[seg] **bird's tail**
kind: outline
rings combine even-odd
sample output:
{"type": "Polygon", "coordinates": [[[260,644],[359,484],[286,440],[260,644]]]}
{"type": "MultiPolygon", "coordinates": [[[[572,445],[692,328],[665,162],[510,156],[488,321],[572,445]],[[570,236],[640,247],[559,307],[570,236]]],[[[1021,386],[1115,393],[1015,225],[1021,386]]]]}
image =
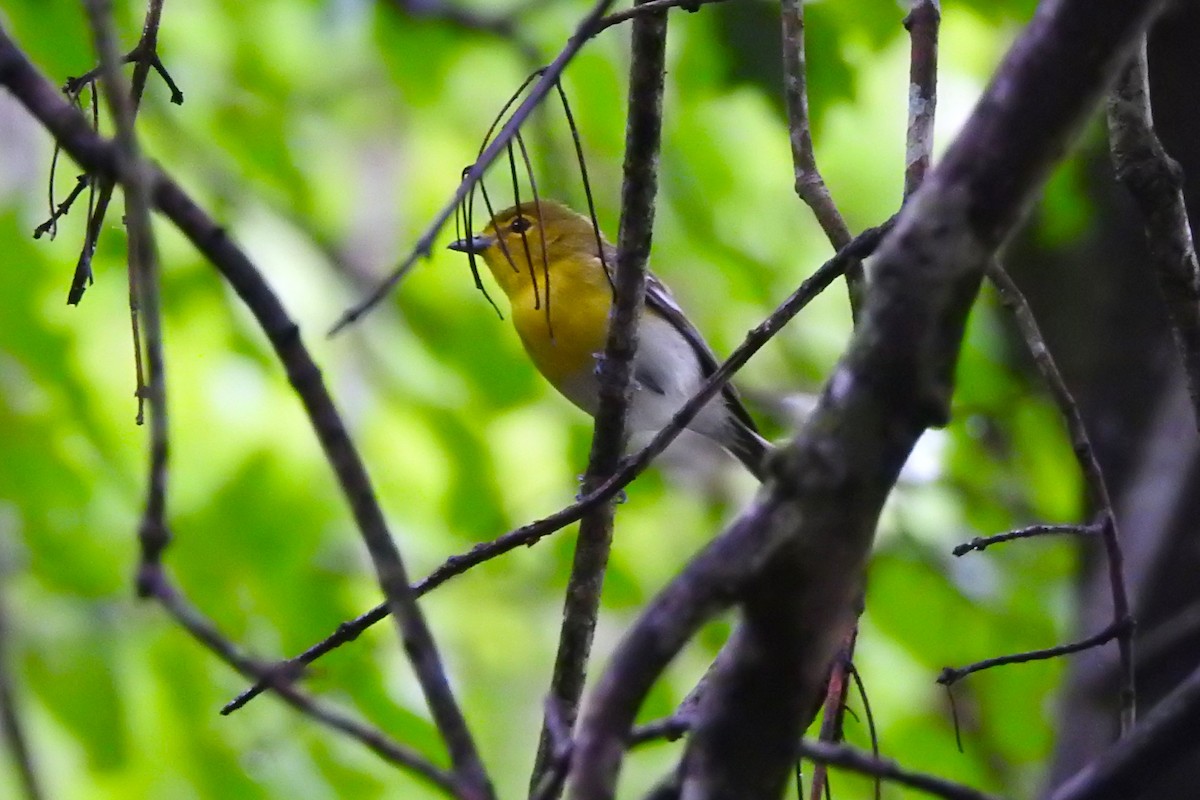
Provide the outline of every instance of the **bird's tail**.
{"type": "Polygon", "coordinates": [[[765,439],[756,431],[736,416],[731,415],[728,419],[729,432],[722,444],[761,482],[764,478],[766,457],[774,450],[774,446],[765,439]]]}

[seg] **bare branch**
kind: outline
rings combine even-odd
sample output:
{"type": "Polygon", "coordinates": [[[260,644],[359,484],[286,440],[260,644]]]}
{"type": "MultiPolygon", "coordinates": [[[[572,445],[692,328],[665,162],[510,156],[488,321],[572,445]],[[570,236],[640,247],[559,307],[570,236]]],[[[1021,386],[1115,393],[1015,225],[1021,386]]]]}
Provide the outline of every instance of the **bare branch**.
{"type": "MultiPolygon", "coordinates": [[[[613,498],[647,468],[687,426],[695,416],[721,389],[736,372],[810,302],[842,274],[847,264],[868,257],[895,223],[893,218],[876,228],[867,229],[815,272],[766,319],[747,334],[743,342],[674,415],[670,424],[657,433],[647,445],[623,462],[620,469],[599,487],[556,513],[511,531],[491,541],[477,544],[469,551],[450,558],[413,588],[419,596],[487,561],[522,546],[530,546],[581,518],[586,511],[613,498]]],[[[388,613],[386,604],[381,605],[341,625],[333,634],[296,657],[279,665],[279,671],[298,676],[303,667],[330,651],[357,638],[367,628],[385,618],[388,613]]],[[[232,713],[270,686],[262,682],[249,688],[225,706],[221,713],[232,713]]]]}
{"type": "MultiPolygon", "coordinates": [[[[788,116],[789,134],[795,174],[795,191],[802,201],[809,206],[835,250],[841,250],[851,239],[850,231],[834,202],[816,164],[808,107],[804,37],[803,0],[781,0],[785,102],[788,116]]],[[[864,302],[865,282],[861,264],[849,265],[846,275],[852,313],[856,321],[864,302]]]]}
{"type": "Polygon", "coordinates": [[[1200,427],[1200,271],[1183,193],[1183,176],[1181,168],[1165,151],[1153,127],[1146,59],[1146,44],[1144,40],[1109,97],[1108,116],[1110,148],[1117,178],[1128,188],[1143,218],[1151,261],[1166,303],[1176,344],[1181,356],[1196,423],[1200,427]]]}
{"type": "Polygon", "coordinates": [[[151,422],[146,503],[139,529],[140,553],[137,586],[138,596],[147,597],[144,585],[147,574],[161,569],[161,554],[171,539],[165,518],[166,506],[168,450],[168,423],[159,288],[159,269],[157,251],[152,229],[147,168],[141,156],[134,125],[134,109],[131,95],[121,80],[118,54],[111,16],[111,3],[106,0],[88,0],[86,5],[100,67],[100,77],[116,128],[117,170],[124,176],[125,220],[129,237],[128,260],[135,350],[140,348],[139,330],[144,327],[148,379],[145,385],[145,398],[150,405],[151,422]]]}
{"type": "MultiPolygon", "coordinates": [[[[490,797],[491,788],[464,720],[451,691],[435,643],[409,586],[403,561],[389,533],[366,470],[294,322],[248,257],[202,209],[160,170],[150,169],[147,179],[155,207],[169,218],[226,278],[256,318],[273,345],[299,397],[352,510],[413,667],[437,725],[445,739],[460,783],[475,797],[490,797]]],[[[50,131],[66,152],[88,171],[106,180],[131,180],[122,170],[118,149],[91,130],[85,119],[40,76],[4,31],[0,29],[0,82],[50,131]]]]}
{"type": "Polygon", "coordinates": [[[1111,624],[1099,633],[1080,641],[1044,649],[991,658],[960,668],[944,667],[937,680],[939,684],[949,687],[971,674],[1000,666],[1052,659],[1098,647],[1122,636],[1130,635],[1133,628],[1132,620],[1128,618],[1111,624]]]}
{"type": "MultiPolygon", "coordinates": [[[[915,789],[946,800],[999,800],[993,796],[933,775],[911,771],[890,760],[847,746],[803,739],[798,748],[799,755],[820,764],[842,768],[853,772],[915,789]]],[[[658,740],[674,741],[687,733],[691,726],[687,719],[674,716],[640,726],[632,732],[629,744],[630,748],[658,740]]]]}
{"type": "Polygon", "coordinates": [[[1125,584],[1124,561],[1116,519],[1106,482],[1078,407],[1063,379],[1038,327],[1032,311],[1020,290],[997,261],[988,266],[988,276],[999,290],[1002,303],[1012,312],[1037,368],[1064,420],[1076,459],[1082,473],[1091,504],[1098,514],[1098,523],[1105,548],[1113,606],[1113,625],[1118,627],[1117,637],[1121,670],[1119,686],[1120,729],[1123,735],[1132,728],[1135,720],[1135,695],[1132,612],[1125,584]]]}
{"type": "Polygon", "coordinates": [[[977,551],[981,552],[994,545],[1014,540],[1037,537],[1054,534],[1088,535],[1102,532],[1101,526],[1095,525],[1063,524],[1059,525],[1035,525],[986,537],[977,537],[952,549],[952,554],[958,558],[972,551],[977,551]]]}
{"type": "Polygon", "coordinates": [[[770,465],[771,475],[756,501],[655,599],[619,646],[585,708],[569,783],[578,800],[612,798],[623,757],[623,744],[643,698],[669,660],[711,615],[740,600],[744,617],[697,708],[697,721],[682,763],[683,793],[690,798],[777,798],[782,790],[805,717],[844,628],[873,536],[877,515],[909,452],[924,429],[947,420],[955,367],[966,318],[992,255],[1020,218],[1048,172],[1103,93],[1162,3],[1151,0],[1053,0],[1044,4],[1012,48],[959,137],[908,204],[877,255],[863,322],[803,431],[770,465]]]}
{"type": "Polygon", "coordinates": [[[910,10],[903,23],[910,34],[910,75],[904,196],[908,197],[918,188],[931,166],[934,137],[934,127],[937,98],[938,38],[940,23],[940,9],[938,0],[909,0],[910,10]]]}
{"type": "Polygon", "coordinates": [[[922,791],[927,794],[947,800],[1000,800],[996,796],[932,775],[906,769],[891,759],[881,758],[845,745],[835,745],[822,742],[802,741],[799,748],[801,755],[813,761],[850,770],[860,774],[874,777],[922,791]]]}
{"type": "MultiPolygon", "coordinates": [[[[407,770],[452,795],[459,786],[454,776],[431,763],[426,757],[405,745],[394,741],[378,730],[355,720],[319,702],[284,681],[272,685],[276,694],[286,703],[318,723],[340,732],[360,742],[385,760],[407,770]]],[[[274,666],[262,663],[244,654],[170,584],[164,570],[158,570],[147,583],[147,591],[183,629],[220,659],[248,679],[271,678],[274,666]]]]}
{"type": "Polygon", "coordinates": [[[1138,796],[1146,787],[1146,776],[1164,773],[1195,749],[1194,725],[1200,710],[1200,668],[1196,668],[1151,709],[1128,735],[1095,757],[1091,763],[1057,789],[1050,800],[1122,800],[1138,796]]]}
{"type": "MultiPolygon", "coordinates": [[[[645,298],[646,264],[650,252],[658,182],[657,168],[661,137],[667,27],[667,12],[637,16],[633,21],[624,175],[613,302],[609,317],[609,330],[599,376],[599,399],[590,456],[582,487],[585,494],[594,491],[617,472],[627,438],[626,418],[638,339],[638,324],[645,298]]],[[[549,694],[570,727],[575,721],[584,684],[613,532],[615,505],[611,499],[586,514],[581,521],[572,568],[566,591],[561,632],[549,694]]],[[[547,720],[543,727],[531,787],[538,787],[553,749],[547,720]]]]}
{"type": "MultiPolygon", "coordinates": [[[[142,34],[136,47],[122,59],[122,63],[135,63],[130,85],[131,116],[136,117],[151,69],[155,68],[164,78],[172,93],[171,102],[181,104],[184,97],[162,66],[157,53],[157,42],[164,0],[150,0],[147,7],[142,34]]],[[[114,186],[111,179],[92,177],[96,190],[94,206],[90,207],[84,246],[79,257],[67,301],[70,306],[78,304],[91,280],[91,263],[111,198],[114,186]]],[[[82,85],[92,82],[105,69],[101,64],[80,78],[69,79],[64,89],[69,94],[77,94],[82,85]]],[[[139,380],[138,388],[139,394],[145,389],[139,380]]]]}

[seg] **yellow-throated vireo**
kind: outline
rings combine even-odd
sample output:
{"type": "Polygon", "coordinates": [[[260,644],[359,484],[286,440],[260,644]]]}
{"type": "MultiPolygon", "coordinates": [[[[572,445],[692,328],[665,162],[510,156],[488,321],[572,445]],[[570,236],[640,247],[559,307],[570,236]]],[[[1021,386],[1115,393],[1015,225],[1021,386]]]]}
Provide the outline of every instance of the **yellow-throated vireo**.
{"type": "MultiPolygon", "coordinates": [[[[589,414],[595,415],[598,404],[597,360],[605,350],[612,293],[610,276],[616,262],[616,249],[596,233],[590,219],[554,201],[526,202],[498,213],[480,234],[451,243],[449,249],[480,255],[511,303],[513,325],[534,365],[560,393],[589,414]]],[[[639,344],[633,367],[631,401],[626,422],[631,431],[659,431],[671,417],[717,367],[716,356],[658,278],[647,275],[645,308],[639,330],[639,344]]],[[[728,382],[687,427],[724,447],[760,479],[770,444],[763,439],[734,389],[728,382]]]]}

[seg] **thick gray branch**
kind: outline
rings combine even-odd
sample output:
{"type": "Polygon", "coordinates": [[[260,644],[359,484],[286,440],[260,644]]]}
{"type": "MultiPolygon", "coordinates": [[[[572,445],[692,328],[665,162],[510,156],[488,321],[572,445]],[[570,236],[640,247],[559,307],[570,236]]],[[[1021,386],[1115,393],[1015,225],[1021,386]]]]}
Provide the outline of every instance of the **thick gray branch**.
{"type": "Polygon", "coordinates": [[[1145,43],[1144,39],[1135,57],[1131,60],[1108,100],[1108,119],[1110,146],[1117,177],[1129,190],[1143,218],[1151,260],[1167,307],[1176,344],[1181,354],[1196,423],[1200,427],[1200,266],[1194,245],[1183,192],[1183,175],[1178,163],[1167,154],[1154,129],[1150,101],[1145,43]]]}
{"type": "Polygon", "coordinates": [[[683,798],[779,798],[820,683],[846,619],[872,542],[876,516],[911,448],[926,427],[946,422],[963,328],[989,258],[1018,221],[1050,169],[1090,113],[1162,3],[1151,0],[1062,0],[1046,2],[1012,48],[959,137],[911,200],[877,256],[864,320],[805,428],[771,467],[769,480],[754,504],[658,597],[626,637],[590,699],[581,727],[571,781],[574,798],[612,798],[626,737],[646,692],[675,653],[712,614],[740,600],[745,617],[698,710],[697,726],[684,756],[683,798]]]}

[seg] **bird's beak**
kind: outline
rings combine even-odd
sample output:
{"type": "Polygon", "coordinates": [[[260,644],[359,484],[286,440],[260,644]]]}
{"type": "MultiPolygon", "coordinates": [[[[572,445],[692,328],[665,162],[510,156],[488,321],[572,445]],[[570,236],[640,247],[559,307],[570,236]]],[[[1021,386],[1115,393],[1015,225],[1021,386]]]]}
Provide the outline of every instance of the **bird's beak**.
{"type": "Polygon", "coordinates": [[[481,254],[491,246],[495,241],[492,237],[480,235],[477,235],[472,237],[458,240],[453,242],[448,245],[448,249],[464,253],[481,254]]]}

